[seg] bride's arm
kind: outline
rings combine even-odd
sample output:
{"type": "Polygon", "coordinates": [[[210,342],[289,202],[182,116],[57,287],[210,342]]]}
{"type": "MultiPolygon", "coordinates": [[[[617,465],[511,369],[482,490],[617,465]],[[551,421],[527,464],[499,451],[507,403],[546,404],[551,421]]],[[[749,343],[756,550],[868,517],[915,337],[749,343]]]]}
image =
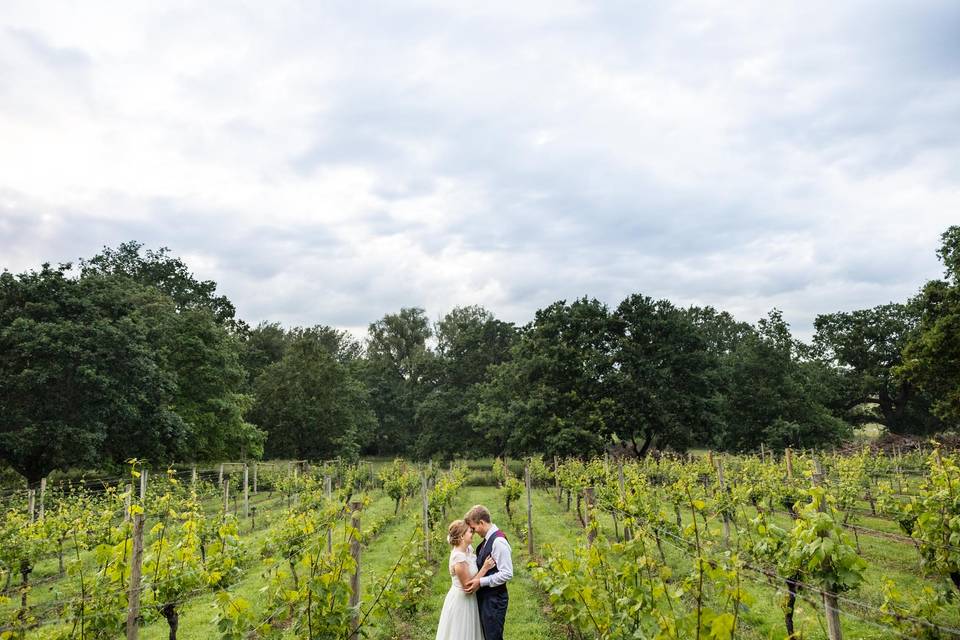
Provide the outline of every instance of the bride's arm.
{"type": "Polygon", "coordinates": [[[492,556],[488,556],[483,565],[478,572],[475,577],[477,579],[481,578],[486,575],[486,573],[496,565],[495,561],[493,560],[492,556]]]}
{"type": "Polygon", "coordinates": [[[454,571],[461,585],[466,585],[471,579],[469,572],[467,561],[461,561],[454,564],[454,571]]]}
{"type": "Polygon", "coordinates": [[[495,566],[495,562],[492,557],[488,557],[477,574],[470,578],[468,582],[463,582],[463,577],[458,574],[459,577],[466,593],[474,593],[479,587],[481,578],[491,569],[495,566]]]}

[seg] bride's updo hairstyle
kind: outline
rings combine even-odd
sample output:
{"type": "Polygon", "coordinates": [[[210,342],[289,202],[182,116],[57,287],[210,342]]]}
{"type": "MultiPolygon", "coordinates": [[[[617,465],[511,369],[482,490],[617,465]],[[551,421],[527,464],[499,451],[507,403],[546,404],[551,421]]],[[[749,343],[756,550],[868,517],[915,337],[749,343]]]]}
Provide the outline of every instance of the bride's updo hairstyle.
{"type": "Polygon", "coordinates": [[[471,530],[464,520],[458,519],[451,522],[448,528],[447,542],[452,546],[458,546],[463,540],[465,535],[467,535],[471,530]]]}

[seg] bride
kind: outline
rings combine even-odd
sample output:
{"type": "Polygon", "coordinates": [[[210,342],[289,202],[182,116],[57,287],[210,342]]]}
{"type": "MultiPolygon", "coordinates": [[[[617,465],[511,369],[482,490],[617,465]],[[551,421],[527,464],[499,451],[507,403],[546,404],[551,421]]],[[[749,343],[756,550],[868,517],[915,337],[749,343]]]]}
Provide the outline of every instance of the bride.
{"type": "Polygon", "coordinates": [[[451,587],[446,596],[441,613],[435,640],[483,640],[483,634],[479,616],[476,595],[464,593],[463,585],[475,576],[483,576],[496,565],[492,557],[488,557],[482,568],[478,571],[476,563],[476,556],[470,546],[471,530],[464,520],[455,520],[449,525],[447,540],[452,547],[448,565],[452,581],[451,587]]]}

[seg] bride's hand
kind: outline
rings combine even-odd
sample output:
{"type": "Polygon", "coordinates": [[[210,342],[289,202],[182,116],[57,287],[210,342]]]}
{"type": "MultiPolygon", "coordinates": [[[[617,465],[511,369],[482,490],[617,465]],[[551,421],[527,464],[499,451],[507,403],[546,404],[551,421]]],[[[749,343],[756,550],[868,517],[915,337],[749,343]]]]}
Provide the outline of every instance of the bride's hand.
{"type": "Polygon", "coordinates": [[[485,561],[482,568],[483,570],[488,571],[496,566],[496,563],[492,556],[488,556],[485,561]]]}

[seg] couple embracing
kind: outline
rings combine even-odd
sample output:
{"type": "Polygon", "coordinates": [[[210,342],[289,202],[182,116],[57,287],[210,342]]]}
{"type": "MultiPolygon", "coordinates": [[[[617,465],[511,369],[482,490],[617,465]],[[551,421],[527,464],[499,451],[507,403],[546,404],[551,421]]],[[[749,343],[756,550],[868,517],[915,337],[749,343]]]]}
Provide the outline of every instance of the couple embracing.
{"type": "Polygon", "coordinates": [[[449,525],[447,540],[452,547],[448,567],[453,582],[444,602],[435,640],[502,640],[508,601],[506,583],[514,576],[510,546],[503,532],[492,522],[489,510],[480,504],[471,508],[462,520],[455,520],[449,525]],[[475,552],[470,545],[474,533],[483,538],[475,552]]]}

